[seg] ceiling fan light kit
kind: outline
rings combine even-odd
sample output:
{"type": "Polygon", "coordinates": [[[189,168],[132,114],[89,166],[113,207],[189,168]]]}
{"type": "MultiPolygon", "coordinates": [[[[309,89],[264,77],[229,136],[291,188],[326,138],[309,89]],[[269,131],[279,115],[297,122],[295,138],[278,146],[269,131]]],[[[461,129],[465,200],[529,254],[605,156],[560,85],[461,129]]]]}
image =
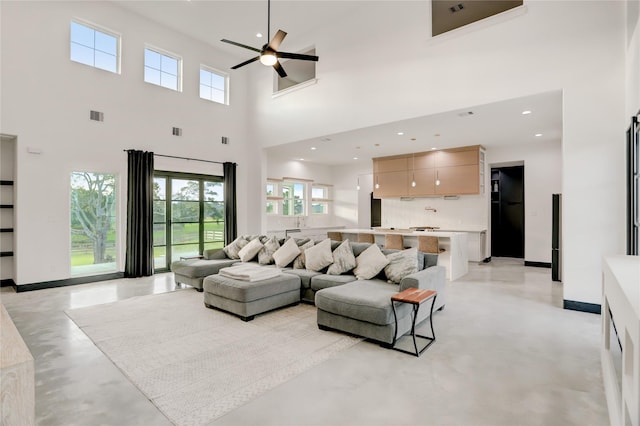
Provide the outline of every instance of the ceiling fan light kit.
{"type": "MultiPolygon", "coordinates": [[[[279,52],[278,49],[287,33],[279,29],[268,44],[263,45],[262,49],[256,48],[226,39],[220,41],[260,53],[259,55],[246,61],[232,67],[230,69],[236,69],[258,60],[263,64],[267,66],[272,66],[281,78],[285,78],[287,75],[279,61],[279,58],[290,59],[313,61],[318,61],[319,57],[314,55],[309,55],[284,52],[279,52]]],[[[270,31],[270,0],[268,0],[268,8],[267,39],[269,39],[270,31]]]]}

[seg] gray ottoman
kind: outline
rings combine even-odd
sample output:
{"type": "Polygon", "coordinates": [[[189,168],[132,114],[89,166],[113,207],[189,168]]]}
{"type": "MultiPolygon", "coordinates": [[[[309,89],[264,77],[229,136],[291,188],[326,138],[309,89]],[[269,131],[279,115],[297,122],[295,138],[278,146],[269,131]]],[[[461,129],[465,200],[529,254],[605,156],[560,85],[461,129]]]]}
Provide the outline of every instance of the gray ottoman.
{"type": "Polygon", "coordinates": [[[204,303],[206,307],[219,309],[239,316],[242,320],[247,321],[254,319],[255,315],[286,306],[298,304],[300,300],[300,290],[301,284],[300,277],[286,273],[282,274],[273,278],[253,282],[234,279],[218,275],[207,276],[203,281],[204,295],[204,303]]]}
{"type": "Polygon", "coordinates": [[[201,292],[203,291],[203,281],[204,277],[218,273],[220,269],[231,266],[240,261],[236,259],[188,259],[186,260],[176,261],[171,264],[171,271],[174,271],[175,282],[189,285],[201,292]]]}

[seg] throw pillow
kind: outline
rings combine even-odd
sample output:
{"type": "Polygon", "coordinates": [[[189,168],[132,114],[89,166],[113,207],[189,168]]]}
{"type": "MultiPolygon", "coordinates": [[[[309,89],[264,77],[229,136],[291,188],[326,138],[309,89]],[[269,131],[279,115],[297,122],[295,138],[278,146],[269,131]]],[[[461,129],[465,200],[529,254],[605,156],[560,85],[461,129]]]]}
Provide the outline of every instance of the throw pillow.
{"type": "Polygon", "coordinates": [[[353,253],[349,240],[345,239],[333,252],[333,261],[326,274],[333,275],[339,275],[347,272],[353,269],[356,265],[356,259],[353,253]]]}
{"type": "Polygon", "coordinates": [[[248,244],[248,241],[242,237],[238,237],[237,239],[223,248],[224,251],[230,259],[239,259],[239,252],[244,246],[248,244]]]}
{"type": "Polygon", "coordinates": [[[263,247],[258,254],[258,262],[262,265],[266,265],[274,263],[273,255],[280,247],[277,237],[274,236],[263,243],[263,247]]]}
{"type": "Polygon", "coordinates": [[[418,271],[418,255],[417,248],[412,248],[389,254],[386,256],[389,261],[389,263],[384,269],[385,274],[389,282],[398,283],[406,276],[418,271]]]}
{"type": "Polygon", "coordinates": [[[283,268],[290,264],[300,253],[300,250],[294,239],[289,238],[278,250],[274,252],[273,256],[276,266],[280,268],[283,268]]]}
{"type": "Polygon", "coordinates": [[[238,254],[242,262],[249,262],[254,259],[259,252],[263,248],[263,244],[260,241],[258,237],[252,240],[239,251],[238,254]]]}
{"type": "Polygon", "coordinates": [[[333,263],[333,257],[331,249],[331,240],[327,238],[321,242],[305,250],[305,266],[307,270],[315,271],[319,271],[333,263]]]}
{"type": "Polygon", "coordinates": [[[389,262],[387,258],[380,250],[376,244],[371,244],[368,248],[361,253],[356,259],[356,266],[353,271],[358,280],[363,280],[370,279],[376,276],[389,262]]]}
{"type": "Polygon", "coordinates": [[[305,250],[309,248],[314,246],[314,241],[309,241],[303,245],[299,247],[301,252],[299,256],[294,260],[293,267],[295,269],[305,269],[305,250]]]}

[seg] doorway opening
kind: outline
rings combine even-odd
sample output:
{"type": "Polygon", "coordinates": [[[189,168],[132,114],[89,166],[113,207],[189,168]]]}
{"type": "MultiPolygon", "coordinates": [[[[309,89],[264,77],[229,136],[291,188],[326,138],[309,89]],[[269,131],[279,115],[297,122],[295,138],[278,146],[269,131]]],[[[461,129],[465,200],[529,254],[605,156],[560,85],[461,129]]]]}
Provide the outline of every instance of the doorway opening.
{"type": "Polygon", "coordinates": [[[525,241],[524,226],[524,165],[503,167],[491,167],[491,255],[497,257],[508,257],[524,259],[524,245],[525,241]]]}

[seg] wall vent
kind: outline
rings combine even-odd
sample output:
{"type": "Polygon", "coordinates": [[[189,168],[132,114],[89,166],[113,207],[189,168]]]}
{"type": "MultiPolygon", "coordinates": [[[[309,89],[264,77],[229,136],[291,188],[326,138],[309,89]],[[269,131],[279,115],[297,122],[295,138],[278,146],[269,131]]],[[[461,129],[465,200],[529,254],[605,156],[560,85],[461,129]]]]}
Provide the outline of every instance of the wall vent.
{"type": "Polygon", "coordinates": [[[103,122],[104,120],[104,113],[102,112],[91,110],[90,113],[90,120],[103,122]]]}
{"type": "Polygon", "coordinates": [[[453,6],[448,9],[453,13],[458,12],[463,9],[464,9],[464,5],[461,3],[458,4],[453,6]]]}
{"type": "Polygon", "coordinates": [[[229,144],[229,140],[228,137],[224,136],[222,136],[221,141],[221,143],[227,145],[229,144]]]}
{"type": "Polygon", "coordinates": [[[172,135],[177,136],[182,136],[182,129],[177,127],[173,127],[172,130],[172,135]]]}

